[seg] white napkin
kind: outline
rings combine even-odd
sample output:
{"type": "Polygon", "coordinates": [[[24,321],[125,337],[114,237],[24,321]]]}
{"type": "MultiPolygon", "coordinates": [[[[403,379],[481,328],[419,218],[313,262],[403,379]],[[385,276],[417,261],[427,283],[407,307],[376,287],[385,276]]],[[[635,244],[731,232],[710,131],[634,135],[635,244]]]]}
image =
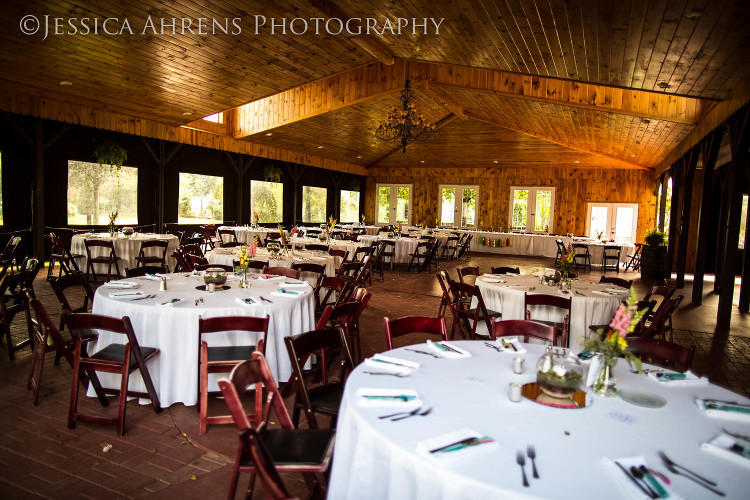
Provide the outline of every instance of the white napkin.
{"type": "MultiPolygon", "coordinates": [[[[619,487],[621,492],[628,498],[635,499],[651,500],[651,497],[641,490],[616,463],[618,463],[627,470],[634,466],[639,467],[642,465],[648,466],[644,458],[640,456],[635,457],[611,459],[607,457],[602,457],[601,461],[603,465],[613,478],[619,487]]],[[[682,498],[673,491],[660,479],[652,475],[666,494],[665,498],[676,500],[682,498]]],[[[649,482],[649,486],[653,489],[655,488],[649,482]]]]}
{"type": "Polygon", "coordinates": [[[406,409],[412,409],[422,407],[422,401],[416,391],[407,389],[361,388],[357,390],[357,405],[371,407],[394,406],[406,409]]]}
{"type": "Polygon", "coordinates": [[[413,370],[419,368],[420,363],[389,356],[385,356],[380,354],[376,354],[370,358],[365,359],[365,364],[376,369],[397,373],[409,374],[413,370]]]}
{"type": "Polygon", "coordinates": [[[257,279],[262,280],[284,279],[286,277],[282,276],[272,275],[266,274],[262,274],[258,276],[257,275],[257,279]]]}
{"type": "Polygon", "coordinates": [[[724,432],[722,432],[715,438],[708,442],[702,443],[701,448],[720,457],[727,459],[739,465],[750,468],[750,441],[724,432]]]}
{"type": "Polygon", "coordinates": [[[657,371],[650,371],[647,376],[659,382],[660,384],[672,386],[698,386],[709,385],[709,380],[705,377],[699,377],[691,372],[680,373],[672,372],[672,373],[657,371]]]}
{"type": "Polygon", "coordinates": [[[478,432],[472,429],[464,428],[418,442],[417,449],[419,453],[432,459],[441,462],[452,462],[483,454],[487,452],[497,449],[498,445],[493,439],[478,432]]]}
{"type": "Polygon", "coordinates": [[[109,298],[121,299],[125,298],[127,299],[131,299],[139,297],[144,297],[149,294],[143,291],[126,291],[122,292],[114,292],[109,294],[109,298]]]}
{"type": "Polygon", "coordinates": [[[481,281],[488,283],[505,283],[505,280],[500,279],[498,278],[482,276],[481,281]]]}
{"type": "Polygon", "coordinates": [[[171,278],[171,277],[158,273],[154,273],[156,274],[147,274],[143,276],[146,279],[158,281],[161,281],[162,278],[166,278],[168,280],[172,279],[171,278]]]}
{"type": "Polygon", "coordinates": [[[600,353],[598,353],[590,359],[590,362],[585,385],[587,387],[591,387],[594,383],[600,372],[603,364],[603,355],[600,353]]]}
{"type": "Polygon", "coordinates": [[[512,347],[505,347],[510,352],[524,353],[527,352],[526,348],[522,344],[517,337],[501,337],[497,339],[496,338],[496,342],[504,346],[503,341],[507,344],[515,347],[515,351],[512,347]]]}
{"type": "Polygon", "coordinates": [[[427,340],[427,344],[430,349],[442,357],[449,358],[464,358],[471,357],[470,353],[445,341],[433,342],[431,340],[427,340]]]}
{"type": "Polygon", "coordinates": [[[237,297],[236,300],[237,301],[242,304],[245,305],[249,306],[256,305],[260,304],[262,302],[260,300],[254,297],[237,297]]]}
{"type": "Polygon", "coordinates": [[[282,291],[281,287],[278,291],[271,292],[271,295],[275,296],[279,296],[289,298],[293,298],[301,296],[306,294],[308,292],[301,290],[290,290],[282,291]]]}
{"type": "Polygon", "coordinates": [[[184,302],[184,299],[175,298],[173,299],[168,300],[170,301],[162,302],[157,304],[158,306],[169,307],[173,307],[180,304],[180,303],[184,302]]]}
{"type": "Polygon", "coordinates": [[[598,295],[606,296],[610,297],[613,296],[613,293],[611,292],[595,290],[594,290],[590,292],[590,293],[598,295]]]}
{"type": "Polygon", "coordinates": [[[605,288],[605,291],[608,291],[613,293],[628,294],[630,293],[629,289],[626,289],[618,287],[608,287],[610,288],[605,288]]]}
{"type": "Polygon", "coordinates": [[[281,283],[278,285],[285,288],[294,287],[308,287],[309,285],[307,282],[303,281],[285,281],[281,283]]]}
{"type": "Polygon", "coordinates": [[[126,289],[137,288],[139,287],[138,283],[132,281],[114,280],[103,284],[103,286],[114,288],[126,289]]]}
{"type": "Polygon", "coordinates": [[[716,417],[745,422],[750,422],[750,405],[720,401],[696,399],[696,404],[707,416],[716,417]]]}

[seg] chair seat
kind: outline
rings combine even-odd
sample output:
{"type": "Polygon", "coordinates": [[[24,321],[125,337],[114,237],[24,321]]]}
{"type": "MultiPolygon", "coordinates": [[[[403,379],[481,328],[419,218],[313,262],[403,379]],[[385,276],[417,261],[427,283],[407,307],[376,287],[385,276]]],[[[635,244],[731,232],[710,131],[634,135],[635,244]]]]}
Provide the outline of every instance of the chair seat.
{"type": "Polygon", "coordinates": [[[563,322],[559,322],[549,321],[535,319],[532,321],[539,323],[549,326],[556,326],[561,332],[565,324],[563,322]]]}
{"type": "Polygon", "coordinates": [[[256,350],[256,346],[252,345],[253,346],[232,346],[208,347],[208,359],[209,363],[213,362],[232,361],[243,361],[251,358],[252,354],[256,350]]]}
{"type": "Polygon", "coordinates": [[[337,413],[342,399],[343,391],[343,383],[337,383],[315,388],[308,389],[311,405],[314,410],[332,413],[337,413]]]}
{"type": "MultiPolygon", "coordinates": [[[[491,318],[499,316],[502,316],[502,313],[487,309],[487,313],[490,318],[491,318]]],[[[478,319],[481,320],[485,319],[483,314],[480,310],[479,314],[478,319]]],[[[476,308],[472,309],[470,309],[469,311],[473,316],[476,312],[476,308]]]]}
{"type": "MultiPolygon", "coordinates": [[[[109,361],[122,361],[125,351],[126,344],[111,344],[89,357],[93,359],[109,361]]],[[[147,359],[160,351],[156,348],[141,346],[141,351],[145,360],[147,359]]],[[[129,363],[129,369],[133,370],[137,365],[134,353],[131,352],[129,363]]]]}
{"type": "MultiPolygon", "coordinates": [[[[327,454],[335,434],[335,430],[329,429],[267,429],[261,435],[262,441],[268,450],[276,467],[308,465],[312,466],[319,465],[326,460],[327,454]]],[[[252,461],[243,453],[243,465],[249,465],[252,461]]]]}

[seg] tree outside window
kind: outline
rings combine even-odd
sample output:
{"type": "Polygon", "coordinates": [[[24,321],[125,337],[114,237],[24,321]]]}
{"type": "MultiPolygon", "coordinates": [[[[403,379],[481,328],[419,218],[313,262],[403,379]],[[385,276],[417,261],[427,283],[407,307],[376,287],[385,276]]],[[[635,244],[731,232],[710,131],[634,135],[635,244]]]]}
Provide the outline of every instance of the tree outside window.
{"type": "Polygon", "coordinates": [[[340,222],[353,223],[359,221],[360,193],[357,191],[341,190],[341,196],[339,220],[340,222]]]}
{"type": "Polygon", "coordinates": [[[260,215],[258,223],[281,223],[283,220],[283,183],[251,180],[251,215],[258,214],[260,215]]]}
{"type": "Polygon", "coordinates": [[[526,230],[527,217],[528,199],[529,194],[528,190],[514,190],[512,226],[515,230],[526,230]]]}
{"type": "Polygon", "coordinates": [[[178,224],[201,224],[223,222],[223,177],[186,173],[180,172],[179,178],[178,224]]]}
{"type": "Polygon", "coordinates": [[[302,219],[304,222],[319,223],[325,223],[327,220],[326,212],[327,208],[327,189],[318,187],[307,186],[303,186],[302,193],[302,219]]]}
{"type": "Polygon", "coordinates": [[[68,164],[67,219],[69,225],[105,225],[109,223],[109,213],[118,212],[116,225],[137,224],[137,200],[138,168],[122,166],[119,172],[106,164],[101,166],[97,163],[85,162],[70,160],[68,164]]]}
{"type": "Polygon", "coordinates": [[[399,186],[397,189],[397,202],[396,223],[409,223],[409,187],[399,186]]]}

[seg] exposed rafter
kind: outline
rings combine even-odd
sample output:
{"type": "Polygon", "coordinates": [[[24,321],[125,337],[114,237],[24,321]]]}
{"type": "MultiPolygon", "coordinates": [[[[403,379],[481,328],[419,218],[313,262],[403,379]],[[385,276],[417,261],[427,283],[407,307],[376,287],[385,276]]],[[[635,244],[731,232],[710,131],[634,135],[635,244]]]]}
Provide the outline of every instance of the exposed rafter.
{"type": "MultiPolygon", "coordinates": [[[[435,125],[435,129],[436,131],[450,123],[456,119],[457,115],[453,113],[450,113],[438,121],[435,125]]],[[[399,145],[399,146],[377,159],[373,162],[367,166],[368,169],[372,167],[377,165],[378,163],[396,153],[403,151],[403,146],[399,145]]],[[[410,142],[404,147],[408,148],[414,144],[414,142],[410,142]]]]}

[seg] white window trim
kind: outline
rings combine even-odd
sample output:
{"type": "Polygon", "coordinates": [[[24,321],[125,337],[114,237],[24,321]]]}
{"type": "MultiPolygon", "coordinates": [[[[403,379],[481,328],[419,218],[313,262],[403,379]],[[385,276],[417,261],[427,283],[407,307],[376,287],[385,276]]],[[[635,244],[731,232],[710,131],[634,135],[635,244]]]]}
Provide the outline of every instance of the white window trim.
{"type": "Polygon", "coordinates": [[[381,226],[396,224],[395,217],[395,207],[391,206],[389,213],[389,222],[384,223],[378,221],[379,199],[379,192],[381,187],[391,187],[391,203],[397,195],[397,187],[409,187],[409,204],[410,206],[407,225],[412,225],[413,209],[413,196],[414,192],[412,183],[377,183],[376,185],[374,205],[375,215],[374,225],[381,226]]]}
{"type": "Polygon", "coordinates": [[[508,230],[512,232],[513,222],[513,212],[514,190],[529,190],[527,210],[527,220],[525,233],[544,234],[545,230],[534,231],[534,221],[532,220],[535,215],[534,211],[536,206],[536,193],[538,190],[547,191],[551,191],[550,221],[547,229],[549,233],[554,234],[554,229],[556,194],[556,187],[552,186],[511,186],[509,194],[508,223],[508,230]]]}
{"type": "MultiPolygon", "coordinates": [[[[456,223],[456,219],[454,216],[454,222],[451,227],[447,224],[443,224],[442,219],[439,223],[439,227],[478,228],[478,207],[480,190],[479,185],[455,184],[439,184],[437,194],[438,219],[442,218],[442,193],[444,188],[456,188],[456,202],[458,199],[458,194],[459,190],[470,189],[474,189],[476,193],[475,198],[475,222],[473,226],[464,226],[456,223]]],[[[458,213],[460,223],[461,207],[456,206],[457,212],[454,209],[454,214],[458,213]]],[[[461,205],[463,204],[462,197],[461,199],[461,205]]]]}
{"type": "Polygon", "coordinates": [[[593,206],[606,206],[609,208],[608,213],[608,225],[611,229],[605,236],[609,239],[615,236],[611,233],[614,229],[614,223],[613,219],[615,214],[615,209],[618,207],[629,207],[634,208],[634,217],[632,223],[632,237],[629,243],[635,243],[637,236],[637,231],[639,204],[637,203],[615,203],[591,201],[593,202],[587,202],[587,211],[585,227],[585,235],[589,236],[591,227],[590,228],[592,210],[593,206]]]}

